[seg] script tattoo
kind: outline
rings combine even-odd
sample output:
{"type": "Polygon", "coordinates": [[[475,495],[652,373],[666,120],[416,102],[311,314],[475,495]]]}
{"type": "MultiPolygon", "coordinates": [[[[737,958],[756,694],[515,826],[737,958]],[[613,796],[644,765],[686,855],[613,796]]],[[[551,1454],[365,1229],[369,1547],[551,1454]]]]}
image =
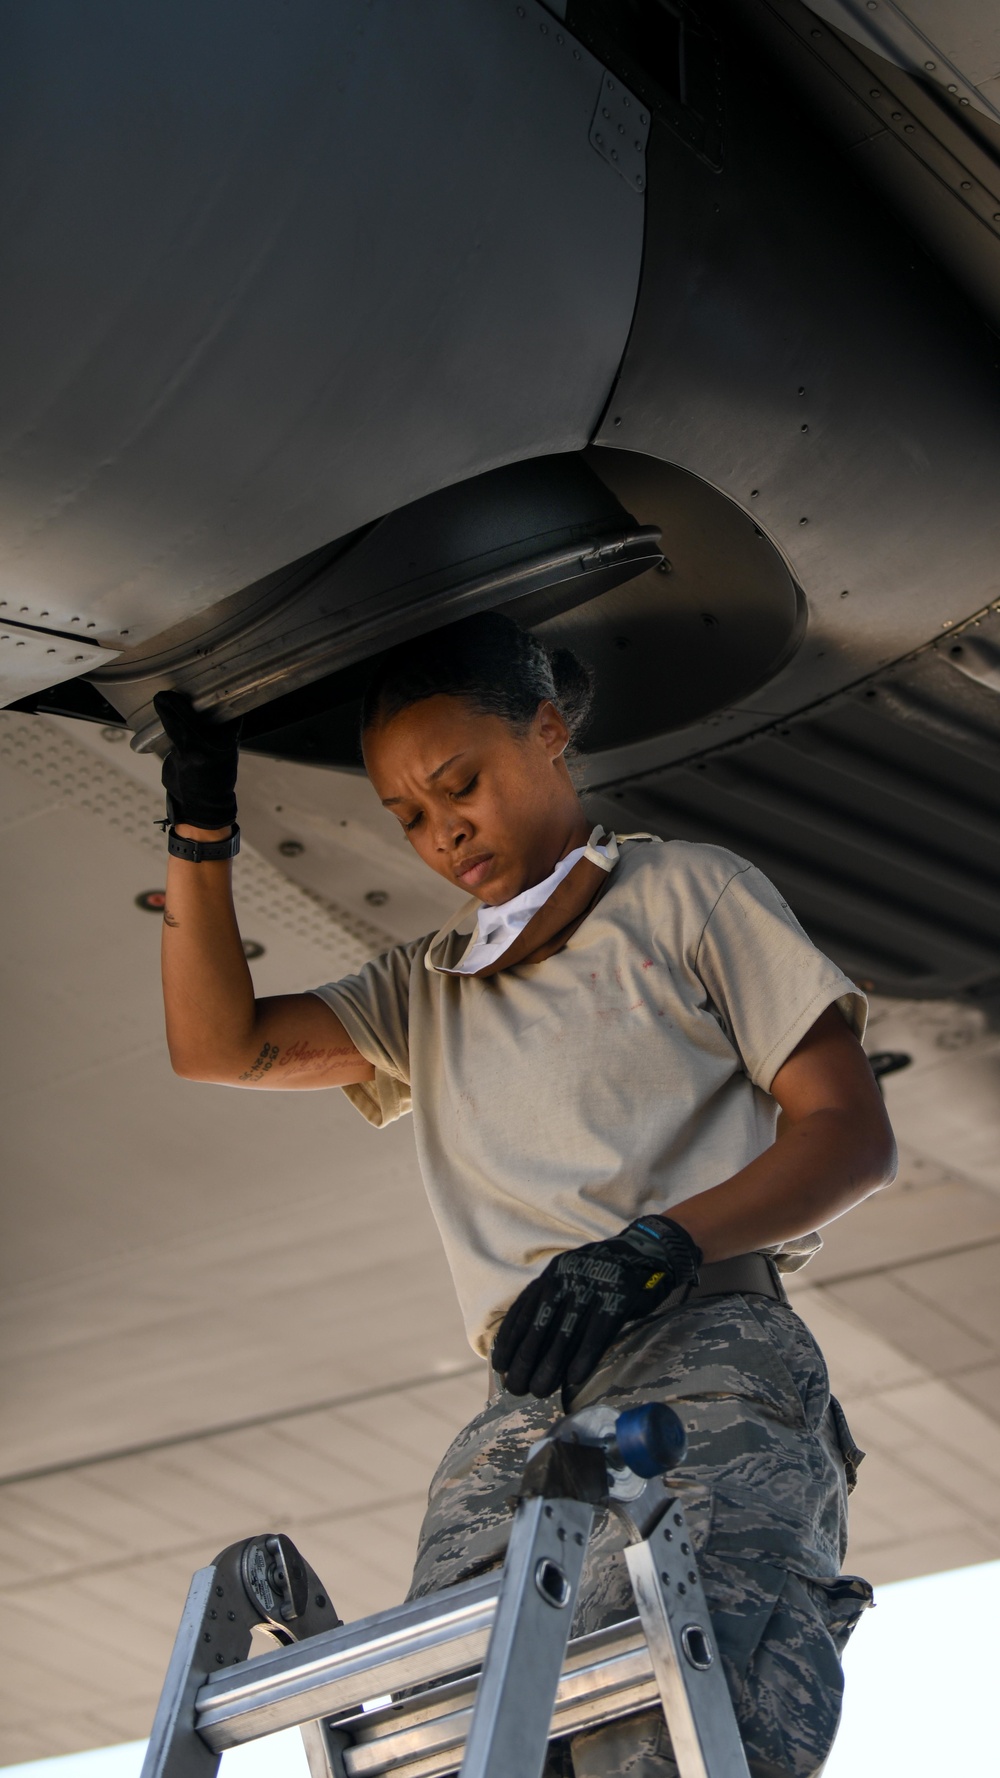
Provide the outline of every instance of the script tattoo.
{"type": "Polygon", "coordinates": [[[239,1076],[240,1081],[258,1082],[271,1068],[279,1055],[279,1046],[266,1041],[250,1068],[239,1076]]]}
{"type": "Polygon", "coordinates": [[[278,1064],[281,1068],[289,1068],[291,1073],[300,1074],[322,1072],[338,1061],[349,1059],[356,1053],[353,1045],[311,1047],[305,1039],[298,1039],[287,1047],[278,1064]]]}
{"type": "Polygon", "coordinates": [[[180,922],[166,905],[163,912],[163,920],[165,925],[172,928],[179,928],[180,922]]]}
{"type": "Polygon", "coordinates": [[[352,1043],[336,1046],[311,1046],[307,1040],[300,1038],[288,1044],[282,1053],[279,1045],[266,1041],[250,1067],[238,1077],[241,1082],[259,1084],[275,1065],[280,1069],[287,1069],[289,1077],[323,1073],[339,1062],[357,1060],[357,1051],[352,1043]]]}

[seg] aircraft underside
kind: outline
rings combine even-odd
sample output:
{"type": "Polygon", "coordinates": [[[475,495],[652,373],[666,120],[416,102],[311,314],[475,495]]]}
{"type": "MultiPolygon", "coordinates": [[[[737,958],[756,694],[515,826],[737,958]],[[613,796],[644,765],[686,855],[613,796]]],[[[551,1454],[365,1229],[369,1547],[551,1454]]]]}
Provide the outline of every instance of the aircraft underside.
{"type": "Polygon", "coordinates": [[[27,1616],[92,1613],[95,1646],[138,1659],[129,1685],[67,1645],[53,1723],[20,1683],[4,1708],[4,1760],[142,1734],[190,1550],[283,1516],[348,1617],[394,1600],[431,1445],[479,1399],[404,1133],[367,1147],[338,1103],[264,1107],[169,1078],[160,1040],[152,943],[163,877],[156,691],[178,686],[204,710],[244,717],[242,913],[263,992],[313,985],[444,919],[455,900],[422,876],[361,776],[356,723],[363,684],[381,650],[473,610],[502,609],[595,665],[600,692],[582,756],[588,807],[610,829],[723,844],[763,867],[813,938],[872,996],[869,1040],[902,1148],[898,1185],[833,1229],[795,1294],[825,1344],[875,1477],[856,1521],[857,1564],[886,1579],[1000,1554],[1000,1325],[993,1282],[1000,1214],[1000,26],[975,0],[419,0],[219,0],[120,7],[37,0],[5,14],[0,202],[4,311],[0,350],[0,760],[8,892],[8,1133],[20,1207],[12,1214],[9,1381],[17,1423],[0,1479],[17,1557],[4,1584],[27,1616]],[[426,1291],[399,1308],[395,1337],[345,1345],[352,1285],[387,1220],[427,1254],[426,1291]],[[399,1408],[397,1474],[380,1469],[364,1402],[375,1389],[399,1408]],[[924,1429],[932,1424],[954,1455],[942,1494],[924,1429]]]}

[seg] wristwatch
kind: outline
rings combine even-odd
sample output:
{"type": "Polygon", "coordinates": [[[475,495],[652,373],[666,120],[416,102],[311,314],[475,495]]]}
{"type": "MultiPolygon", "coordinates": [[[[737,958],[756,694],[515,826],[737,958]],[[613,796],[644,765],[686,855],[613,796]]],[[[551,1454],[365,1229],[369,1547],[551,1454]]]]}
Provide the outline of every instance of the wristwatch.
{"type": "Polygon", "coordinates": [[[186,838],[178,835],[173,825],[168,830],[168,854],[188,862],[195,863],[230,859],[236,856],[240,849],[240,828],[234,823],[231,835],[224,839],[213,841],[186,838]]]}

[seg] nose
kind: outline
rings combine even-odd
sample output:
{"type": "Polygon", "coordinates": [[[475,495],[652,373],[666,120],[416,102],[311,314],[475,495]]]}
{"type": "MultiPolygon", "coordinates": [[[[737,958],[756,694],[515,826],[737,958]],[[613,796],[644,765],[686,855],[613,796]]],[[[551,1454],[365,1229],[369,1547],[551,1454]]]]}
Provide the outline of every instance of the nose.
{"type": "Polygon", "coordinates": [[[471,836],[471,825],[458,814],[451,814],[443,817],[439,824],[436,839],[436,848],[442,852],[454,852],[467,842],[471,836]]]}

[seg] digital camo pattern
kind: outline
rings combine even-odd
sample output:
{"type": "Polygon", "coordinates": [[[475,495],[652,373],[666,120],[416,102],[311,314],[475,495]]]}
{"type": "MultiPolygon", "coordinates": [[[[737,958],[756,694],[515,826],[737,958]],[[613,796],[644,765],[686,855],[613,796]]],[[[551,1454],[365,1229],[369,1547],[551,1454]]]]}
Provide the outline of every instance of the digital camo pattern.
{"type": "MultiPolygon", "coordinates": [[[[826,1366],[814,1339],[790,1307],[762,1296],[725,1295],[666,1310],[626,1329],[569,1405],[573,1411],[602,1401],[618,1411],[652,1400],[667,1401],[681,1415],[688,1432],[688,1456],[673,1478],[690,1524],[721,1654],[754,1778],[811,1778],[828,1754],[839,1719],[843,1684],[839,1654],[872,1592],[866,1581],[839,1574],[846,1543],[847,1489],[860,1458],[837,1403],[831,1404],[826,1366]]],[[[452,1443],[432,1481],[410,1596],[416,1597],[487,1571],[502,1560],[510,1525],[508,1498],[515,1492],[528,1448],[563,1412],[559,1399],[512,1398],[497,1387],[495,1397],[452,1443]]],[[[656,1712],[603,1726],[551,1747],[547,1778],[676,1778],[663,1718],[656,1712]]],[[[584,1634],[635,1614],[623,1549],[627,1536],[613,1514],[598,1513],[584,1572],[574,1634],[584,1634]]]]}

